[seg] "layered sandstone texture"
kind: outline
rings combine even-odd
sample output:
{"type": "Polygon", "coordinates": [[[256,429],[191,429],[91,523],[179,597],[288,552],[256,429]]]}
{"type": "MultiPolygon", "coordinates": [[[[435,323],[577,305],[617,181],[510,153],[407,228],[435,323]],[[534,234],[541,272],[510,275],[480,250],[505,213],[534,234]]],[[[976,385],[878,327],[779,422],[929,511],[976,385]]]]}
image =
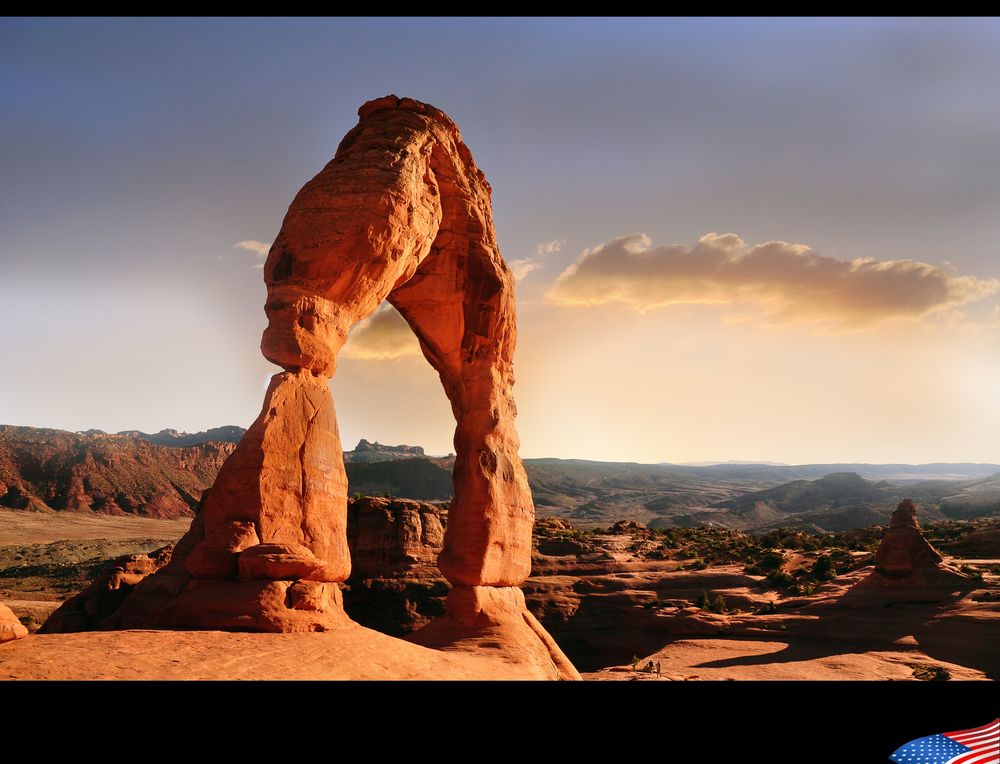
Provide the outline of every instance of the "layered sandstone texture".
{"type": "Polygon", "coordinates": [[[919,581],[929,576],[933,576],[953,574],[960,575],[955,569],[943,563],[943,558],[925,538],[916,517],[917,507],[911,499],[904,499],[897,507],[891,518],[890,525],[875,555],[875,575],[891,581],[919,581]]]}
{"type": "Polygon", "coordinates": [[[498,249],[492,219],[490,187],[450,118],[433,106],[389,95],[361,106],[359,124],[345,136],[333,160],[296,194],[264,266],[267,324],[260,347],[265,357],[285,369],[271,379],[260,414],[201,501],[200,514],[168,566],[141,583],[108,624],[122,628],[150,626],[296,631],[337,629],[345,624],[339,585],[352,572],[346,536],[347,482],[329,382],[350,329],[388,300],[410,324],[428,361],[440,376],[456,420],[454,494],[438,566],[453,586],[444,623],[459,643],[472,646],[476,630],[503,631],[503,638],[486,640],[503,650],[516,643],[566,676],[576,672],[526,609],[518,587],[530,573],[533,506],[514,425],[512,361],[516,336],[513,278],[498,249]]]}

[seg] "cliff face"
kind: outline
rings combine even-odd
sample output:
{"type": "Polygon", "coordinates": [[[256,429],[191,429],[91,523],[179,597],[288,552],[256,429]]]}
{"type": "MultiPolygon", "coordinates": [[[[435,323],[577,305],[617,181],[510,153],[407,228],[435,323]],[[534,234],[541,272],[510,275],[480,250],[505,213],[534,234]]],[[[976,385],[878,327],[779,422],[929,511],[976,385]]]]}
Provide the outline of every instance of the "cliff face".
{"type": "Polygon", "coordinates": [[[211,485],[222,464],[236,446],[230,442],[208,442],[181,448],[156,445],[140,438],[125,435],[83,434],[57,430],[0,425],[0,507],[33,511],[71,511],[118,515],[129,514],[159,518],[190,517],[204,490],[211,485]]]}
{"type": "Polygon", "coordinates": [[[349,501],[348,508],[347,532],[352,561],[352,572],[344,591],[344,609],[358,623],[394,636],[403,636],[429,623],[432,619],[445,613],[445,600],[450,587],[437,567],[437,557],[442,548],[448,515],[446,508],[420,501],[374,497],[362,497],[349,501]]]}

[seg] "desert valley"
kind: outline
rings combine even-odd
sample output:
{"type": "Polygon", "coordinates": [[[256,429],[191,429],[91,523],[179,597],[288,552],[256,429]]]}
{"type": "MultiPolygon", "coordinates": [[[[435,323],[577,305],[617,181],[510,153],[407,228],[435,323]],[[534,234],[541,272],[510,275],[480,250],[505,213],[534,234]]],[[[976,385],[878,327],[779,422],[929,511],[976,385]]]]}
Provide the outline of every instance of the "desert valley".
{"type": "MultiPolygon", "coordinates": [[[[1000,673],[1000,651],[993,636],[1000,620],[1000,465],[644,465],[544,459],[525,462],[539,517],[533,532],[532,573],[523,586],[527,604],[585,678],[629,680],[760,679],[996,679],[1000,673]],[[895,580],[872,573],[895,506],[909,496],[918,502],[923,535],[945,558],[908,579],[895,580]]],[[[165,564],[224,459],[244,432],[229,426],[195,434],[83,433],[4,427],[0,431],[0,598],[32,633],[69,635],[100,629],[140,580],[165,564]]],[[[428,457],[419,446],[386,446],[364,440],[344,454],[351,495],[347,529],[353,569],[344,587],[344,610],[358,625],[401,638],[443,614],[449,585],[436,568],[447,522],[452,457],[428,457]]],[[[343,669],[308,638],[288,636],[282,659],[270,665],[257,658],[219,668],[190,635],[171,645],[171,663],[107,668],[108,676],[287,678],[298,676],[344,677],[343,669]],[[305,666],[293,658],[301,650],[316,657],[305,666]]],[[[0,676],[50,678],[93,677],[88,642],[53,636],[27,650],[3,654],[0,676]]],[[[248,637],[231,636],[233,649],[246,650],[248,637]]]]}

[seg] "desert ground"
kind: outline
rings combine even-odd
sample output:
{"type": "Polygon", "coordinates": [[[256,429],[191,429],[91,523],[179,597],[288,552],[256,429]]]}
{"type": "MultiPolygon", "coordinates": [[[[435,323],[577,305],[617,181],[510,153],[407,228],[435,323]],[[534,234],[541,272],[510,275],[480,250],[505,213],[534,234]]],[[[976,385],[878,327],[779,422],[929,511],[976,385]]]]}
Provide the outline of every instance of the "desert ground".
{"type": "MultiPolygon", "coordinates": [[[[524,585],[528,605],[587,679],[637,681],[720,680],[980,680],[1000,677],[1000,651],[994,637],[1000,624],[1000,558],[980,553],[995,532],[989,522],[949,542],[965,550],[960,557],[945,556],[946,565],[969,572],[969,580],[898,588],[865,584],[872,571],[870,550],[844,550],[847,539],[860,548],[868,537],[861,532],[826,539],[835,546],[820,547],[800,532],[765,543],[818,547],[781,551],[782,564],[767,577],[757,564],[736,561],[747,541],[734,531],[679,529],[656,531],[628,521],[604,530],[579,530],[564,521],[542,520],[536,529],[533,574],[524,585]],[[823,582],[810,573],[823,555],[836,559],[844,571],[823,582]]],[[[530,667],[493,656],[449,653],[398,640],[442,610],[446,584],[432,563],[437,547],[405,550],[421,561],[392,576],[376,575],[387,552],[352,542],[352,552],[367,578],[348,583],[347,611],[358,622],[332,632],[299,634],[253,634],[212,631],[131,631],[39,634],[0,646],[0,677],[28,679],[239,679],[538,678],[530,667]]],[[[125,555],[151,552],[178,539],[190,521],[0,511],[0,597],[33,633],[62,602],[81,590],[113,560],[125,555]]],[[[381,506],[441,510],[418,502],[381,502],[381,506]]]]}

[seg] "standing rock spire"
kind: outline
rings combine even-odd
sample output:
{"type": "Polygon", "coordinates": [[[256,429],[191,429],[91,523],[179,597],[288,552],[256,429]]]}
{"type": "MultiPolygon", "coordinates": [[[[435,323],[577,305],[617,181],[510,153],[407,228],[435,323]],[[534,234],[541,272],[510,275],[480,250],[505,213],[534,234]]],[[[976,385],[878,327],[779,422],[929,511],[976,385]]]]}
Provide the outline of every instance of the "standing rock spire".
{"type": "Polygon", "coordinates": [[[954,571],[948,566],[943,565],[943,558],[925,538],[916,517],[917,507],[911,499],[903,499],[891,516],[890,525],[876,553],[875,562],[875,573],[887,579],[894,580],[909,579],[929,571],[945,570],[954,571]]]}

